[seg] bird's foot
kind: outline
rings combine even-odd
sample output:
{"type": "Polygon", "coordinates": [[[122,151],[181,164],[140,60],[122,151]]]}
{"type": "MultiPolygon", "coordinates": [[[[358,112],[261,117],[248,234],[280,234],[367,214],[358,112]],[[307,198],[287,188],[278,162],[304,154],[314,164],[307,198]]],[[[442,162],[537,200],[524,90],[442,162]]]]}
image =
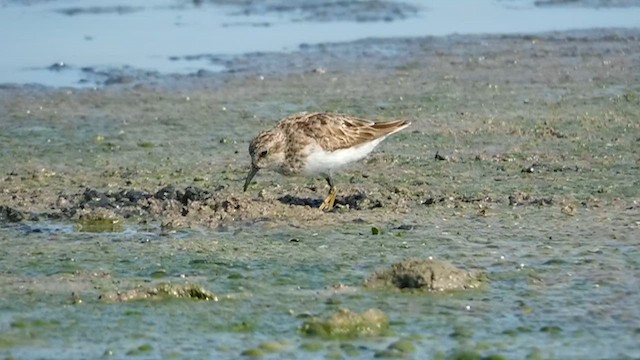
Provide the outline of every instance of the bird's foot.
{"type": "Polygon", "coordinates": [[[335,188],[332,188],[327,196],[323,202],[320,206],[319,209],[325,211],[329,211],[333,209],[335,203],[337,192],[335,188]]]}

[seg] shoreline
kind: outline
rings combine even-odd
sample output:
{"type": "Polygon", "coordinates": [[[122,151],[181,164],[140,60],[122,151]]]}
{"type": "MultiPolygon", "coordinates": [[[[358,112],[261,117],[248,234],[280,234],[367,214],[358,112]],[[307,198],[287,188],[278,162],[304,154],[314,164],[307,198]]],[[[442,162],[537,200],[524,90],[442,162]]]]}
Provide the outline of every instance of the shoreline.
{"type": "Polygon", "coordinates": [[[601,28],[533,33],[502,34],[498,33],[476,34],[454,34],[439,36],[380,38],[369,38],[346,42],[330,42],[318,44],[301,44],[298,49],[290,51],[266,52],[251,52],[238,55],[204,54],[188,57],[208,60],[213,66],[220,67],[220,71],[201,70],[187,74],[162,73],[154,70],[131,68],[118,68],[95,70],[91,67],[86,68],[89,76],[98,79],[99,83],[91,86],[75,86],[52,87],[39,84],[24,84],[8,83],[0,84],[0,89],[44,91],[69,90],[76,91],[91,91],[122,88],[147,87],[169,91],[186,91],[218,87],[238,76],[286,76],[330,69],[336,71],[347,71],[351,68],[365,67],[369,69],[376,68],[390,69],[402,65],[406,60],[394,58],[393,54],[407,53],[410,57],[433,56],[449,48],[470,45],[471,49],[463,50],[463,54],[472,55],[485,50],[481,42],[499,43],[505,41],[545,39],[547,41],[587,41],[620,40],[637,41],[640,37],[640,27],[635,28],[601,28]],[[330,58],[315,59],[319,55],[329,55],[330,58]],[[386,49],[377,53],[376,48],[386,49]],[[385,50],[393,53],[384,54],[385,50]]]}

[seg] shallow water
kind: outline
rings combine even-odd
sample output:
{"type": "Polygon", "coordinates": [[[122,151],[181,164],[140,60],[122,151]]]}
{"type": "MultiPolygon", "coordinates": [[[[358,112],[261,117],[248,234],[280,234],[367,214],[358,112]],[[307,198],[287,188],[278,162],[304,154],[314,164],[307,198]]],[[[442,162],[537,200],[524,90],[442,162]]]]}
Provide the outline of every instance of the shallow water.
{"type": "Polygon", "coordinates": [[[237,358],[241,352],[269,341],[284,343],[276,357],[297,358],[324,358],[336,353],[345,356],[346,343],[356,346],[352,358],[369,358],[398,339],[407,339],[417,347],[416,359],[447,355],[463,350],[497,354],[510,358],[637,358],[640,354],[638,343],[640,266],[636,235],[637,225],[628,221],[639,214],[637,210],[622,213],[626,218],[608,220],[596,212],[574,217],[557,218],[556,209],[523,208],[502,216],[483,218],[451,215],[448,209],[435,209],[415,230],[388,230],[382,235],[372,235],[368,224],[323,229],[313,232],[257,226],[234,232],[183,233],[179,236],[157,233],[94,235],[61,231],[28,232],[18,227],[5,227],[0,234],[2,278],[0,352],[18,358],[95,358],[107,353],[117,358],[140,353],[141,358],[237,358]],[[366,290],[361,287],[368,274],[393,262],[410,256],[422,258],[431,257],[486,271],[491,281],[487,288],[467,292],[430,295],[366,290]],[[342,307],[362,311],[373,306],[382,310],[391,318],[391,333],[381,338],[327,341],[304,337],[298,330],[306,314],[323,316],[342,307]],[[173,300],[106,303],[97,298],[102,294],[160,281],[198,284],[219,295],[218,301],[173,300]],[[320,342],[312,353],[304,346],[310,342],[320,342]],[[71,290],[83,301],[72,304],[71,290]]]}
{"type": "Polygon", "coordinates": [[[116,69],[127,73],[194,74],[200,71],[221,71],[225,66],[210,61],[201,55],[214,56],[234,55],[252,52],[276,52],[297,50],[301,44],[350,41],[372,37],[383,38],[431,35],[501,33],[531,33],[566,30],[614,27],[623,28],[638,27],[640,17],[640,7],[592,7],[534,6],[530,1],[460,1],[408,2],[417,12],[407,11],[400,16],[384,8],[377,14],[382,21],[375,17],[370,21],[358,21],[357,14],[355,19],[336,20],[313,13],[300,20],[301,11],[273,9],[249,11],[240,7],[207,3],[160,0],[129,2],[125,5],[115,0],[103,0],[88,6],[82,2],[67,0],[3,3],[0,13],[0,39],[5,56],[0,57],[0,83],[34,83],[52,86],[93,86],[104,83],[108,73],[116,69]]]}

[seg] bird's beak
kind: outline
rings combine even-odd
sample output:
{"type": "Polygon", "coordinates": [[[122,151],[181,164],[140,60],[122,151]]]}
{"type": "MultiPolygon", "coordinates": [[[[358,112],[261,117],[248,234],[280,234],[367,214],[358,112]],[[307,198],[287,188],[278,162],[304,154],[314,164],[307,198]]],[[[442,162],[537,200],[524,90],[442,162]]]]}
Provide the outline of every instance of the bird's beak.
{"type": "Polygon", "coordinates": [[[251,182],[251,181],[256,174],[259,170],[258,166],[252,165],[251,169],[249,173],[246,178],[243,191],[246,192],[247,189],[251,182]]]}

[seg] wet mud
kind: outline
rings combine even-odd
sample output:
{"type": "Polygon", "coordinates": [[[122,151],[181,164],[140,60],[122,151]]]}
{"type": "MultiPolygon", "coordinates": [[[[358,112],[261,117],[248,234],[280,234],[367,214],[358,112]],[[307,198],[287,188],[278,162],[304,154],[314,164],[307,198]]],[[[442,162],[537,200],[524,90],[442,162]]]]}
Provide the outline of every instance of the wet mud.
{"type": "Polygon", "coordinates": [[[380,270],[376,272],[365,281],[365,286],[371,288],[421,289],[428,291],[442,291],[472,289],[480,287],[486,281],[486,277],[482,273],[464,271],[446,262],[431,260],[425,260],[412,259],[394,264],[388,269],[380,270]]]}
{"type": "Polygon", "coordinates": [[[218,297],[214,294],[198,285],[190,284],[179,285],[167,283],[160,283],[152,287],[140,287],[122,292],[108,293],[100,295],[99,299],[106,302],[123,302],[130,301],[153,300],[181,299],[206,300],[218,301],[218,297]]]}
{"type": "Polygon", "coordinates": [[[0,305],[0,355],[19,358],[95,358],[105,354],[117,357],[191,358],[283,355],[293,358],[414,356],[420,358],[503,355],[510,358],[637,358],[639,257],[640,173],[640,44],[638,31],[616,29],[527,35],[364,40],[348,44],[305,46],[291,54],[252,54],[225,58],[231,71],[193,76],[142,74],[98,89],[52,89],[34,85],[0,87],[0,305]],[[257,176],[245,194],[241,188],[249,168],[248,143],[254,135],[286,115],[303,110],[342,112],[373,119],[407,119],[413,126],[387,140],[370,157],[336,175],[337,207],[330,213],[316,209],[328,190],[323,179],[288,178],[265,171],[257,176]],[[314,331],[332,332],[331,318],[341,314],[356,320],[369,309],[380,309],[388,321],[389,332],[335,338],[305,335],[300,329],[314,318],[314,331]],[[481,272],[489,279],[479,290],[465,282],[481,272]],[[463,291],[396,291],[400,288],[441,289],[454,285],[463,291]],[[391,286],[369,289],[362,284],[371,278],[391,286]],[[109,344],[96,341],[95,334],[112,334],[109,344]],[[224,301],[189,301],[230,294],[224,301]],[[158,282],[188,285],[163,288],[158,282]]]}

